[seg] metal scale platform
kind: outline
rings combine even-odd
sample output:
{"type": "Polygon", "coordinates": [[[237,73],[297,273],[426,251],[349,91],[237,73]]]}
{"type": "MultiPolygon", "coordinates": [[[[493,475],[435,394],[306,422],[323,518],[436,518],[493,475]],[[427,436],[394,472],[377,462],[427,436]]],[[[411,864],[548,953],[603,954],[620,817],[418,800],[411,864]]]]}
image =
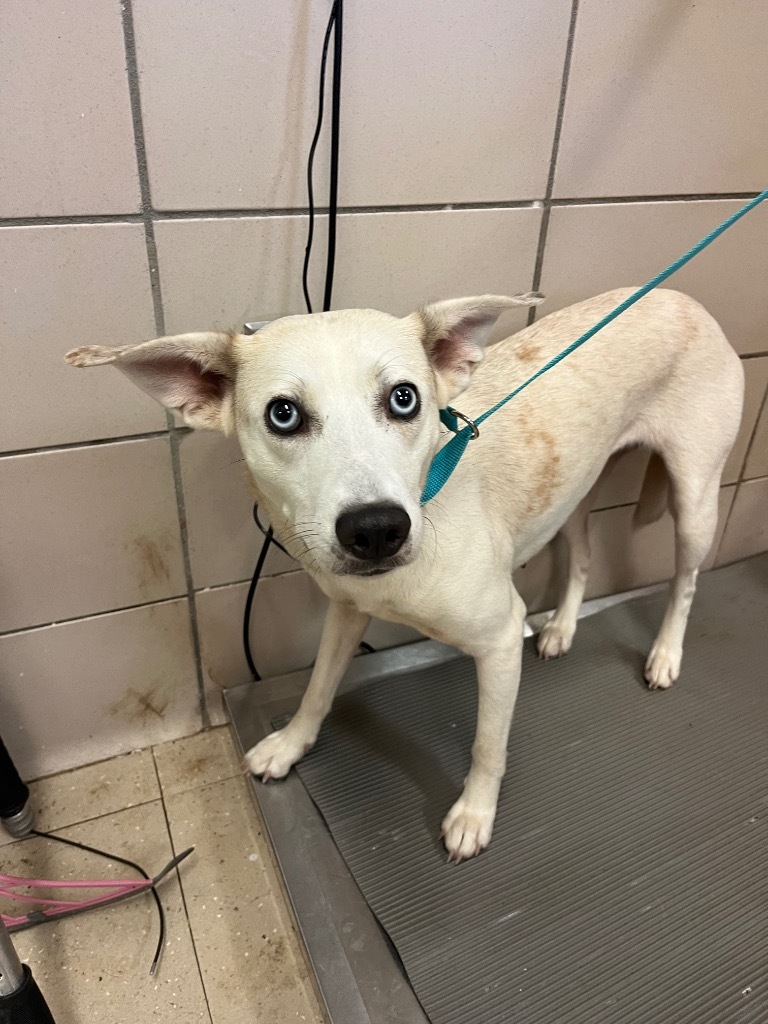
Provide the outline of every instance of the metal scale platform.
{"type": "MultiPolygon", "coordinates": [[[[758,1024],[768,1017],[768,598],[768,554],[702,575],[690,620],[682,679],[671,691],[650,693],[642,683],[642,662],[663,613],[665,593],[651,593],[600,611],[581,622],[572,653],[558,662],[540,663],[527,639],[521,690],[510,742],[510,760],[491,848],[479,858],[459,866],[447,864],[437,836],[440,819],[457,795],[468,761],[474,721],[475,690],[473,664],[452,649],[427,641],[355,659],[315,749],[284,782],[253,786],[328,1015],[335,1024],[667,1024],[758,1024]]],[[[298,673],[230,690],[226,697],[240,745],[246,750],[295,709],[309,674],[298,673]]]]}

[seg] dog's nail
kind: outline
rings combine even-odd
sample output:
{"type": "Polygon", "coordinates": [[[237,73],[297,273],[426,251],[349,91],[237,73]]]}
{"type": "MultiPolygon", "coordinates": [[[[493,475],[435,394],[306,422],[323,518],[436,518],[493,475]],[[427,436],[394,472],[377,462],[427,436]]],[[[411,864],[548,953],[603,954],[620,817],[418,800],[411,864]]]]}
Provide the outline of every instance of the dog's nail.
{"type": "Polygon", "coordinates": [[[272,780],[271,779],[272,777],[267,770],[262,774],[261,779],[262,783],[266,784],[267,783],[272,780]]]}

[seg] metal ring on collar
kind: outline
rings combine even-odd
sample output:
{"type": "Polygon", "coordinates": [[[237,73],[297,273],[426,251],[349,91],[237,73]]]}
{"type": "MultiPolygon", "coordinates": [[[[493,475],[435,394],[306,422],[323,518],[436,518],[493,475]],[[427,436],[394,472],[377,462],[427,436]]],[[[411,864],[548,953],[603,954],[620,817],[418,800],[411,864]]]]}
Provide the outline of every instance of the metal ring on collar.
{"type": "Polygon", "coordinates": [[[449,411],[455,416],[464,422],[471,429],[472,435],[469,440],[474,440],[480,436],[479,428],[475,422],[459,411],[449,406],[449,411]]]}

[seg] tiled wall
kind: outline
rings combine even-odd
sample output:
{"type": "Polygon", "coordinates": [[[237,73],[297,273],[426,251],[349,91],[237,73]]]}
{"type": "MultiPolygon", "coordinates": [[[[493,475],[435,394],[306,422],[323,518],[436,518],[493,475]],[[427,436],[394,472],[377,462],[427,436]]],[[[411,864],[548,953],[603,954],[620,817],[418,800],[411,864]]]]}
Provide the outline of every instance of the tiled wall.
{"type": "MultiPolygon", "coordinates": [[[[116,373],[69,371],[60,357],[76,343],[120,344],[180,330],[225,327],[302,310],[300,272],[305,234],[305,157],[315,113],[320,41],[329,6],[327,1],[81,0],[75,4],[7,0],[0,12],[0,321],[0,727],[26,775],[39,774],[195,730],[221,716],[220,689],[247,679],[239,636],[244,594],[258,545],[237,448],[219,437],[177,431],[160,410],[116,373]]],[[[403,313],[430,298],[542,286],[550,309],[617,285],[639,284],[768,182],[768,98],[763,73],[768,57],[768,7],[763,0],[671,4],[663,0],[423,1],[358,0],[346,10],[337,306],[366,305],[403,313]]],[[[710,307],[744,358],[748,397],[743,427],[721,491],[721,528],[710,565],[768,549],[768,209],[760,208],[682,273],[676,282],[710,307]]],[[[631,455],[604,492],[594,517],[593,595],[660,579],[671,569],[670,521],[630,534],[642,460],[631,455]]],[[[254,647],[266,673],[306,665],[315,651],[323,602],[310,582],[278,553],[258,594],[254,647]]],[[[547,603],[548,551],[520,574],[532,608],[547,603]]],[[[385,645],[410,634],[378,625],[369,639],[385,645]]],[[[317,188],[324,195],[327,151],[321,147],[317,188]]]]}

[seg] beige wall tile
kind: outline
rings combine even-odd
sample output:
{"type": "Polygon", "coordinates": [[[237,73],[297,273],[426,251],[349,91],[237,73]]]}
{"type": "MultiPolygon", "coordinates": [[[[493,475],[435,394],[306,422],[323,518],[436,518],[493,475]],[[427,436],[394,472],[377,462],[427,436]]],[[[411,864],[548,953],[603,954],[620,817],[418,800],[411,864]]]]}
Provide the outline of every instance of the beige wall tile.
{"type": "MultiPolygon", "coordinates": [[[[740,430],[731,454],[727,462],[723,476],[724,482],[734,482],[739,479],[756,425],[768,384],[768,356],[743,360],[745,375],[745,389],[744,408],[740,430]]],[[[768,455],[767,453],[764,474],[768,476],[768,455]]],[[[759,441],[756,437],[757,447],[752,446],[755,451],[759,450],[759,441]]],[[[748,475],[758,476],[763,474],[756,472],[748,475]]]]}
{"type": "MultiPolygon", "coordinates": [[[[181,442],[181,461],[192,571],[195,584],[199,589],[251,578],[264,539],[252,520],[253,498],[247,479],[247,471],[237,442],[214,433],[201,431],[184,436],[181,442]]],[[[264,576],[288,571],[297,567],[295,561],[272,545],[264,569],[264,576]]],[[[263,524],[268,525],[266,514],[261,516],[263,524]]]]}
{"type": "MultiPolygon", "coordinates": [[[[0,719],[5,743],[24,778],[35,778],[197,731],[201,726],[186,599],[0,636],[0,662],[3,666],[3,684],[0,690],[0,719]]],[[[98,811],[103,796],[88,789],[83,798],[98,811]]]]}
{"type": "Polygon", "coordinates": [[[3,5],[0,27],[0,65],[4,69],[0,104],[0,138],[6,141],[0,149],[0,216],[15,217],[127,213],[139,209],[139,189],[119,5],[86,0],[67,5],[48,0],[32,4],[14,0],[3,5]]]}
{"type": "Polygon", "coordinates": [[[721,565],[736,561],[768,550],[768,478],[761,478],[744,482],[739,486],[728,523],[717,554],[716,564],[721,565]]]}
{"type": "MultiPolygon", "coordinates": [[[[42,778],[30,783],[30,799],[35,815],[34,828],[47,832],[58,830],[70,825],[159,799],[160,791],[151,750],[131,751],[122,756],[42,778]]],[[[19,841],[0,829],[0,847],[19,841]]]]}
{"type": "Polygon", "coordinates": [[[556,538],[513,575],[514,583],[524,601],[529,614],[534,614],[543,610],[551,610],[556,606],[560,592],[559,583],[561,576],[560,569],[563,550],[559,539],[556,538]]]}
{"type": "Polygon", "coordinates": [[[598,509],[607,508],[637,501],[650,454],[646,449],[638,448],[623,453],[610,474],[600,487],[594,499],[593,508],[598,509]]]}
{"type": "Polygon", "coordinates": [[[768,476],[768,393],[767,393],[749,451],[744,470],[744,477],[748,479],[764,476],[768,476]]]}
{"type": "Polygon", "coordinates": [[[121,345],[141,341],[154,336],[154,321],[143,226],[135,224],[103,224],[0,228],[0,333],[0,451],[19,450],[166,429],[164,410],[111,368],[78,372],[62,360],[68,349],[85,344],[121,345]]]}
{"type": "MultiPolygon", "coordinates": [[[[166,945],[157,974],[148,974],[158,936],[157,912],[149,893],[49,925],[20,932],[13,940],[20,956],[32,965],[35,977],[57,1022],[102,1022],[110,1024],[135,1024],[158,1020],[192,1024],[210,1022],[177,874],[173,871],[157,886],[166,914],[166,945]]],[[[64,837],[134,859],[150,873],[159,871],[173,856],[163,808],[158,800],[62,830],[64,837]]],[[[3,851],[4,869],[22,875],[46,878],[124,878],[131,873],[124,866],[50,840],[30,838],[3,851]]]]}
{"type": "MultiPolygon", "coordinates": [[[[705,201],[582,205],[554,208],[550,219],[541,286],[548,302],[540,308],[540,315],[616,287],[639,286],[671,262],[743,204],[737,201],[705,201]]],[[[768,230],[768,204],[762,205],[741,221],[670,280],[667,286],[688,293],[700,301],[719,322],[735,349],[741,353],[768,352],[768,293],[763,285],[768,276],[768,248],[763,244],[768,230]]]]}
{"type": "MultiPolygon", "coordinates": [[[[586,597],[591,598],[612,594],[670,579],[674,572],[674,531],[671,517],[668,512],[656,523],[637,530],[632,529],[633,507],[622,507],[592,513],[590,524],[592,555],[586,597]]],[[[720,488],[718,529],[710,552],[701,568],[706,569],[713,565],[735,490],[732,485],[720,488]]]]}
{"type": "Polygon", "coordinates": [[[0,458],[0,577],[0,630],[11,630],[165,598],[186,592],[169,444],[164,438],[0,458]]]}
{"type": "Polygon", "coordinates": [[[229,726],[223,726],[159,745],[152,750],[163,793],[166,797],[192,789],[198,789],[216,782],[242,775],[243,767],[235,749],[229,726]]]}
{"type": "MultiPolygon", "coordinates": [[[[315,661],[327,604],[326,598],[304,572],[294,572],[264,580],[259,586],[253,608],[251,637],[253,657],[262,676],[268,677],[306,667],[315,661]]],[[[221,690],[251,680],[243,653],[241,636],[247,584],[240,584],[201,592],[197,596],[204,673],[214,704],[221,690]]],[[[414,631],[395,624],[373,621],[365,636],[366,641],[378,649],[409,642],[419,637],[414,631]]]]}
{"type": "Polygon", "coordinates": [[[166,797],[166,805],[171,833],[176,850],[195,845],[195,854],[183,871],[182,884],[201,971],[213,1020],[225,1024],[251,1024],[255,1021],[321,1023],[323,1018],[317,1005],[301,949],[284,904],[268,870],[269,852],[244,778],[240,777],[166,797]]]}
{"type": "Polygon", "coordinates": [[[763,140],[768,132],[768,96],[758,69],[765,65],[765,40],[768,35],[768,8],[762,0],[744,0],[735,4],[708,2],[672,5],[661,0],[621,5],[607,0],[582,0],[579,7],[554,194],[561,196],[610,196],[750,191],[765,187],[766,166],[763,140]]]}
{"type": "MultiPolygon", "coordinates": [[[[567,4],[546,0],[525,8],[504,7],[492,0],[477,0],[472,6],[429,2],[396,8],[366,0],[345,10],[340,199],[342,205],[361,205],[531,199],[544,193],[556,116],[570,11],[567,4]]],[[[306,205],[305,166],[316,117],[320,53],[328,7],[294,0],[277,5],[236,0],[225,7],[139,0],[134,5],[143,107],[153,199],[158,209],[281,208],[306,205]]],[[[325,196],[327,156],[322,146],[316,160],[316,194],[325,196]]]]}
{"type": "MultiPolygon", "coordinates": [[[[636,530],[632,527],[633,505],[596,510],[591,514],[589,527],[592,552],[586,598],[600,597],[668,580],[674,572],[674,536],[672,520],[668,512],[655,524],[636,530]]],[[[560,585],[565,569],[565,547],[558,537],[515,574],[515,583],[531,614],[554,608],[560,596],[560,585]]],[[[705,570],[713,565],[735,490],[732,485],[720,489],[718,530],[711,550],[703,566],[705,570]]]]}
{"type": "MultiPolygon", "coordinates": [[[[342,215],[339,220],[338,239],[339,253],[335,275],[334,308],[372,307],[403,315],[432,299],[492,292],[513,293],[530,289],[541,213],[535,209],[342,215]]],[[[240,328],[243,322],[306,311],[300,288],[306,229],[305,218],[292,216],[157,222],[156,228],[167,328],[170,332],[198,330],[202,327],[240,328]]],[[[525,311],[505,317],[501,336],[526,324],[525,311]]],[[[324,268],[316,261],[312,278],[314,298],[319,301],[324,268]]]]}

